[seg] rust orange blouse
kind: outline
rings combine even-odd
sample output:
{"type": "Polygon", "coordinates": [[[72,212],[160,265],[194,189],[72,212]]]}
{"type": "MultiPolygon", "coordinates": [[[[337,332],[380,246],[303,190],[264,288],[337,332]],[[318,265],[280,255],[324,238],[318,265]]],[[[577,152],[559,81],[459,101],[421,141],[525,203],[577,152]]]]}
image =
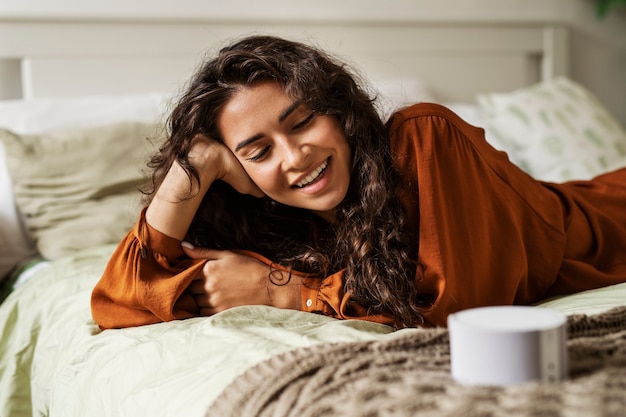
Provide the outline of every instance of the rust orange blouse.
{"type": "MultiPolygon", "coordinates": [[[[485,141],[483,130],[469,125],[446,108],[433,104],[419,104],[395,114],[390,125],[390,144],[396,166],[401,173],[403,182],[399,196],[409,218],[409,225],[419,240],[418,267],[423,278],[416,283],[421,292],[432,296],[435,304],[422,312],[427,325],[445,326],[448,314],[467,308],[490,305],[529,304],[553,295],[572,293],[626,281],[626,168],[591,180],[557,184],[537,182],[510,162],[505,153],[495,150],[485,141]]],[[[198,307],[185,290],[205,262],[184,257],[179,241],[160,233],[146,223],[142,212],[138,222],[116,249],[93,292],[91,303],[93,317],[102,328],[126,327],[198,316],[198,307]]],[[[344,319],[355,318],[390,323],[392,318],[381,315],[371,316],[350,302],[350,296],[343,291],[342,271],[324,279],[319,288],[302,288],[302,310],[344,319]]],[[[272,263],[258,254],[248,253],[267,264],[272,263]]]]}

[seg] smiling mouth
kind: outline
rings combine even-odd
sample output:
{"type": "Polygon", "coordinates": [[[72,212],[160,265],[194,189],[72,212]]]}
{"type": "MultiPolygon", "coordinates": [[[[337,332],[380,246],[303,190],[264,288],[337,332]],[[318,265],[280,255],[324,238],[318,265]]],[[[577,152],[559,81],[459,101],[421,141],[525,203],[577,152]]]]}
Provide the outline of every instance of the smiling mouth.
{"type": "Polygon", "coordinates": [[[326,169],[328,166],[328,160],[325,161],[325,162],[316,169],[310,174],[296,184],[295,183],[295,187],[299,188],[303,188],[308,185],[316,181],[326,169]]]}

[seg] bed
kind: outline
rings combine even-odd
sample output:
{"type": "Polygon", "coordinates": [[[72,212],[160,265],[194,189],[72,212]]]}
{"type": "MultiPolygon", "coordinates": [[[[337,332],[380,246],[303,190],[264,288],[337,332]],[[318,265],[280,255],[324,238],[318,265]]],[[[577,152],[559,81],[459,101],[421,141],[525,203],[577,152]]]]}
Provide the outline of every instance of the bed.
{"type": "Polygon", "coordinates": [[[626,132],[590,91],[568,77],[568,33],[565,27],[547,24],[496,25],[455,21],[431,23],[373,15],[353,20],[342,15],[332,21],[313,16],[298,22],[268,17],[238,19],[187,15],[124,18],[106,15],[16,18],[0,20],[0,44],[0,63],[6,100],[0,101],[0,267],[3,300],[0,309],[0,416],[261,416],[468,415],[623,415],[626,399],[626,283],[545,301],[539,305],[568,314],[570,379],[559,383],[533,383],[515,387],[468,387],[457,384],[450,377],[447,329],[399,329],[361,321],[340,321],[318,315],[259,306],[240,307],[206,318],[198,318],[127,329],[100,331],[90,315],[89,296],[116,244],[137,219],[147,155],[157,147],[168,110],[201,58],[232,39],[251,33],[272,33],[316,43],[350,62],[370,83],[373,93],[379,94],[382,115],[410,102],[434,101],[447,105],[471,123],[485,128],[487,140],[535,177],[548,181],[587,178],[626,164],[626,132]],[[540,114],[556,114],[554,123],[546,128],[540,114]]]}

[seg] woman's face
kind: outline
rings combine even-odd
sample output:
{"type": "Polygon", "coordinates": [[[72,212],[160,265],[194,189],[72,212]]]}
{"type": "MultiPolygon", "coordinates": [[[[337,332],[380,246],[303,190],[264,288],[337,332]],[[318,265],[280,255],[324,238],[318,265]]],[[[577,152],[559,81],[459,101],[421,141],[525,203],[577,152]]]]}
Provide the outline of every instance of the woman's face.
{"type": "Polygon", "coordinates": [[[290,98],[279,85],[270,82],[248,87],[242,87],[225,106],[217,121],[225,144],[236,156],[249,176],[266,195],[274,200],[287,205],[311,210],[329,220],[333,219],[335,209],[345,197],[349,186],[351,158],[349,144],[337,120],[333,117],[315,113],[305,105],[290,98]]]}

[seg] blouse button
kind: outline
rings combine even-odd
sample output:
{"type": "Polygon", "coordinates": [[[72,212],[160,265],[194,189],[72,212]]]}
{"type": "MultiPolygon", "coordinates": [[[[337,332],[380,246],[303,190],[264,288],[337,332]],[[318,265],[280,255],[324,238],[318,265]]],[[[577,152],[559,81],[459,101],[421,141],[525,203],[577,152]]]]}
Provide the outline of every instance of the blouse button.
{"type": "Polygon", "coordinates": [[[306,301],[306,305],[307,307],[311,307],[313,303],[311,299],[307,299],[306,301]]]}

